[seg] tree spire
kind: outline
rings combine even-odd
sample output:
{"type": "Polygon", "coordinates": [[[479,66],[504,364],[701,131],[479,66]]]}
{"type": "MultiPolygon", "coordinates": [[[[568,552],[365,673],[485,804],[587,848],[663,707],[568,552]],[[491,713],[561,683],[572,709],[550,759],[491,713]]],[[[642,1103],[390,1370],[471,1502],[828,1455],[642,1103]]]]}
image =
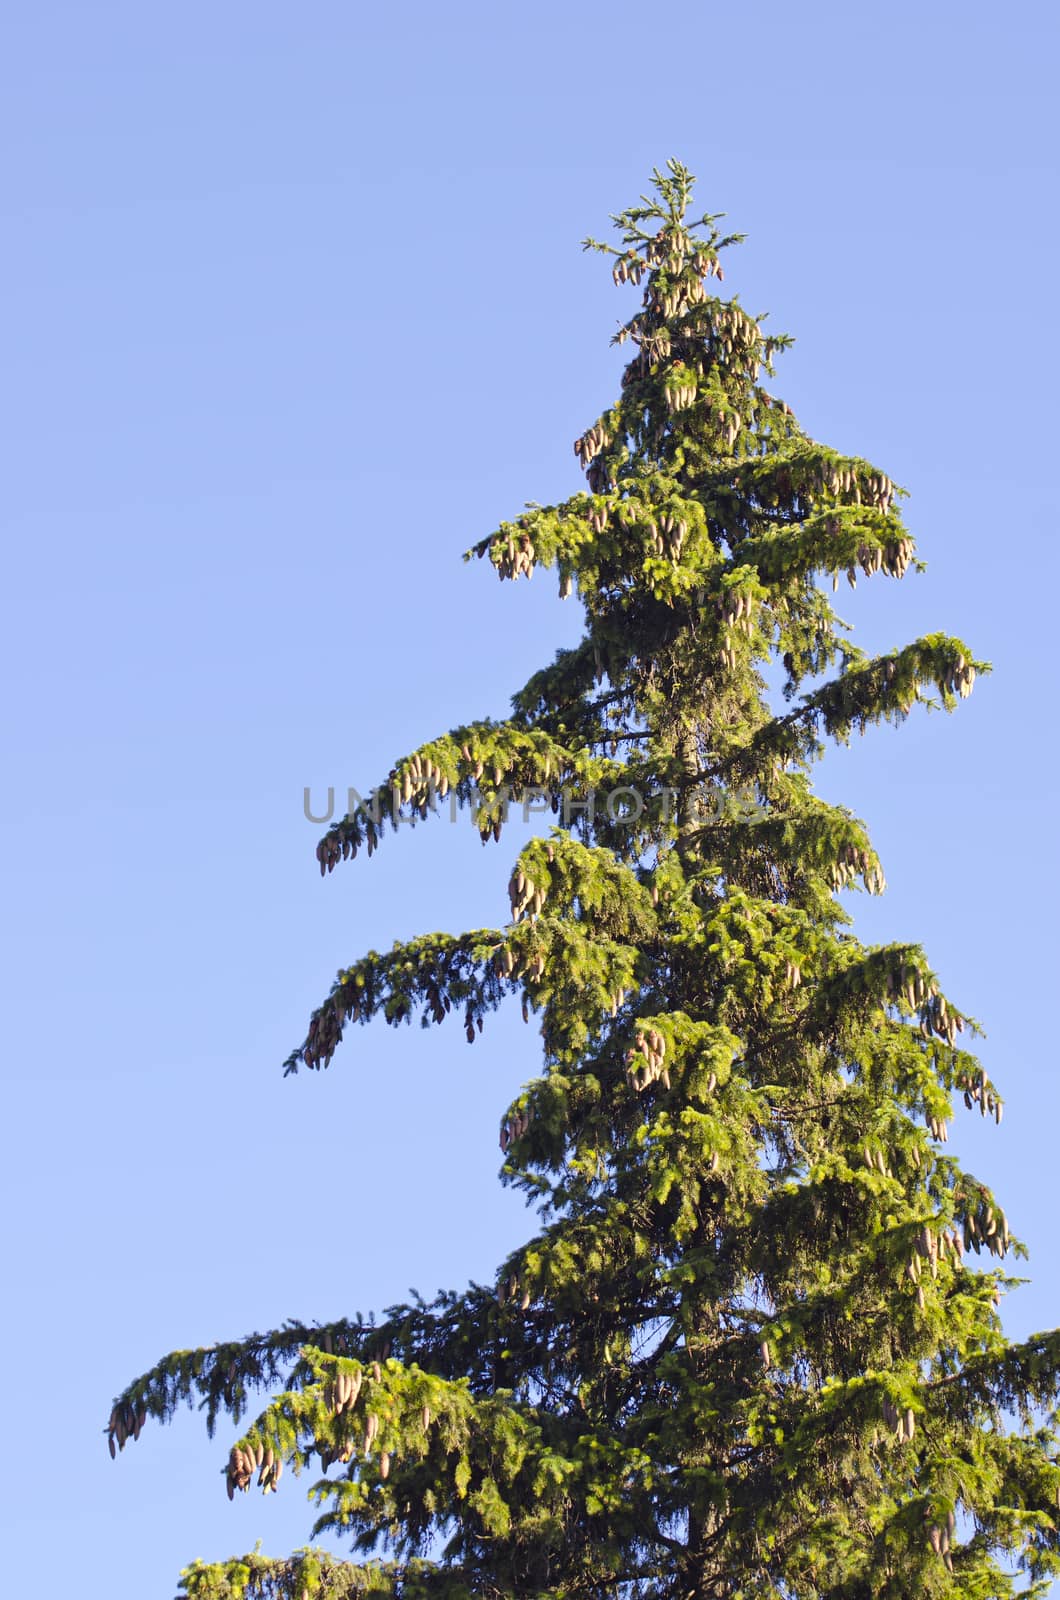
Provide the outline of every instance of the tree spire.
{"type": "Polygon", "coordinates": [[[838,890],[883,891],[883,870],[860,820],[814,796],[809,775],[827,742],[909,714],[919,700],[953,709],[985,667],[961,641],[933,633],[875,659],[853,644],[825,585],[843,575],[902,578],[916,562],[893,482],[881,468],[816,443],[760,381],[786,343],[721,292],[719,216],[691,217],[692,175],[672,160],[639,205],[616,216],[620,245],[585,243],[612,257],[615,283],[641,288],[640,304],[615,337],[633,348],[616,402],[574,442],[587,487],[556,506],[530,505],[471,550],[509,581],[549,567],[585,610],[585,635],[515,694],[509,719],[470,721],[407,755],[317,848],[323,874],[444,801],[472,809],[483,839],[504,839],[511,795],[539,789],[551,797],[557,826],[519,849],[508,884],[509,918],[494,928],[429,934],[344,967],[285,1067],[326,1068],[354,1023],[456,1020],[475,1044],[491,1011],[513,997],[541,1026],[542,1069],[501,1116],[502,1177],[539,1205],[539,1227],[484,1286],[390,1308],[382,1321],[302,1326],[166,1358],[117,1400],[109,1425],[112,1451],[189,1400],[242,1425],[256,1390],[267,1398],[227,1455],[227,1491],[277,1488],[283,1466],[313,1472],[318,1529],[345,1535],[365,1561],[344,1563],[312,1550],[277,1563],[258,1556],[186,1569],[182,1590],[198,1600],[385,1592],[397,1596],[877,1597],[1042,1595],[1059,1567],[1057,1436],[1042,1418],[1056,1404],[1060,1333],[1008,1343],[997,1310],[1017,1242],[996,1196],[948,1150],[954,1098],[1000,1121],[1002,1096],[968,1048],[978,1030],[913,942],[868,947],[854,936],[838,890]],[[784,710],[770,703],[764,672],[775,661],[784,670],[784,710]]]}

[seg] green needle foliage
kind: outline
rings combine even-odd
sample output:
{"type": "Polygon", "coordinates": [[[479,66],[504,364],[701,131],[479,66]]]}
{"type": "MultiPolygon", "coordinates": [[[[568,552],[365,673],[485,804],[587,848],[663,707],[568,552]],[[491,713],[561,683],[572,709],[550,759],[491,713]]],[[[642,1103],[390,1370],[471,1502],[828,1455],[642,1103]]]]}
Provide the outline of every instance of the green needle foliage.
{"type": "Polygon", "coordinates": [[[692,220],[690,173],[672,160],[641,204],[615,218],[621,245],[585,243],[612,258],[614,280],[644,287],[617,341],[633,348],[617,400],[575,444],[588,486],[560,506],[532,506],[475,547],[504,580],[550,566],[585,608],[585,635],[517,693],[509,720],[472,722],[415,751],[319,844],[321,871],[378,844],[389,827],[448,805],[474,807],[482,836],[502,836],[509,796],[544,791],[557,825],[517,855],[504,927],[424,937],[342,970],[286,1069],[325,1068],[353,1022],[459,1019],[474,1042],[487,1013],[514,995],[540,1022],[544,1065],[502,1118],[503,1179],[538,1203],[541,1230],[501,1265],[494,1284],[390,1309],[382,1321],[299,1326],[167,1357],[117,1399],[109,1426],[111,1451],[189,1401],[247,1424],[228,1455],[227,1490],[276,1489],[284,1465],[313,1472],[318,1531],[349,1536],[355,1561],[315,1551],[190,1566],[180,1581],[191,1600],[384,1594],[407,1600],[477,1596],[868,1597],[1044,1595],[1059,1568],[1056,1403],[1060,1332],[1009,1343],[997,1314],[1009,1255],[1022,1252],[993,1193],[945,1149],[953,1099],[1001,1121],[1000,1093],[965,1046],[976,1032],[914,944],[862,945],[836,891],[883,889],[882,871],[861,822],[814,796],[807,774],[828,740],[907,717],[919,699],[952,709],[984,667],[961,641],[935,634],[876,659],[851,643],[822,579],[904,573],[915,559],[892,482],[879,468],[816,443],[759,380],[785,342],[718,290],[725,238],[710,214],[692,220]],[[783,670],[785,709],[770,705],[763,671],[783,670]]]}

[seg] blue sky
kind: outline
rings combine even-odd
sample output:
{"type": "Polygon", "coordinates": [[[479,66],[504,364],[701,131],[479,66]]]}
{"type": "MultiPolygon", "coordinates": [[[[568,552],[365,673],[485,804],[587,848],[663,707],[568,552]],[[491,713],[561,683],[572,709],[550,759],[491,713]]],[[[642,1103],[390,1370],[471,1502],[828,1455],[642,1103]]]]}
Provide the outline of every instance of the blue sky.
{"type": "Polygon", "coordinates": [[[845,607],[866,647],[887,648],[938,627],[962,636],[996,668],[954,718],[922,716],[829,757],[819,787],[869,820],[890,892],[855,908],[865,938],[922,938],[949,992],[989,1030],[983,1058],[1008,1097],[1002,1130],[959,1116],[950,1143],[997,1189],[1032,1252],[1031,1283],[1007,1304],[1013,1334],[1060,1323],[1060,1247],[1051,1235],[1060,1096],[1053,1061],[1056,932],[1054,693],[1053,268],[1057,247],[1052,17],[1043,5],[690,6],[657,15],[630,4],[514,7],[45,4],[8,15],[0,87],[3,613],[6,773],[0,796],[4,867],[6,1418],[2,1543],[9,1591],[56,1587],[51,1550],[86,1598],[168,1597],[187,1559],[303,1543],[311,1519],[298,1482],[228,1505],[219,1473],[228,1445],[186,1418],[109,1462],[101,1431],[114,1393],[166,1351],[483,1278],[531,1222],[496,1182],[498,1114],[536,1064],[533,1031],[504,1015],[470,1051],[459,1030],[357,1031],[327,1073],[283,1081],[279,1067],[340,963],[420,930],[500,922],[515,836],[483,851],[467,825],[421,828],[321,883],[302,787],[368,787],[417,742],[472,716],[504,713],[508,695],[578,627],[549,580],[502,587],[460,553],[530,498],[547,503],[579,485],[571,441],[611,397],[619,368],[608,337],[630,302],[578,243],[644,189],[650,169],[675,153],[700,176],[700,200],[747,234],[726,283],[798,340],[776,384],[814,436],[869,457],[911,492],[905,510],[930,572],[860,585],[845,607]]]}

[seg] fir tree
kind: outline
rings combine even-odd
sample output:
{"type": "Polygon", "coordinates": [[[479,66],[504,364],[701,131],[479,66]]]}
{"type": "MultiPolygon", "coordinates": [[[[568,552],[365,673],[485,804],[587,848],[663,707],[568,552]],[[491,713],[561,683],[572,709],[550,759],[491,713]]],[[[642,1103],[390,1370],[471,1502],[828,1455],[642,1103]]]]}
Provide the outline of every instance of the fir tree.
{"type": "Polygon", "coordinates": [[[320,871],[377,846],[389,827],[443,804],[475,807],[482,838],[503,834],[506,795],[537,788],[551,795],[557,826],[520,850],[510,882],[511,920],[497,929],[431,934],[342,970],[285,1068],[326,1068],[352,1023],[459,1020],[474,1042],[487,1013],[514,995],[540,1023],[544,1067],[502,1117],[503,1178],[540,1204],[541,1230],[501,1265],[494,1284],[390,1309],[382,1320],[298,1326],[166,1358],[118,1398],[108,1426],[111,1453],[189,1400],[247,1423],[227,1457],[227,1490],[276,1489],[284,1464],[314,1473],[319,1530],[348,1535],[359,1558],[346,1563],[317,1550],[189,1567],[181,1589],[195,1600],[378,1593],[417,1596],[874,1597],[1043,1595],[1059,1566],[1056,1401],[1060,1332],[1008,1343],[998,1320],[1008,1257],[1022,1252],[993,1193],[945,1148],[953,1099],[1001,1122],[1001,1096],[967,1047],[976,1025],[944,994],[918,945],[859,943],[836,891],[884,882],[862,822],[815,797],[807,773],[826,745],[934,699],[949,711],[983,668],[965,644],[937,633],[876,659],[852,644],[821,579],[907,572],[915,557],[894,484],[879,468],[816,443],[759,380],[786,343],[719,291],[725,238],[715,216],[690,217],[691,175],[672,160],[641,204],[615,218],[621,245],[585,244],[612,257],[615,282],[645,286],[634,315],[615,337],[633,347],[617,401],[574,445],[588,488],[557,507],[531,506],[476,547],[504,580],[550,566],[585,608],[585,636],[516,694],[509,720],[470,722],[399,761],[383,785],[320,841],[320,871]],[[782,664],[786,708],[771,707],[763,671],[782,664]]]}

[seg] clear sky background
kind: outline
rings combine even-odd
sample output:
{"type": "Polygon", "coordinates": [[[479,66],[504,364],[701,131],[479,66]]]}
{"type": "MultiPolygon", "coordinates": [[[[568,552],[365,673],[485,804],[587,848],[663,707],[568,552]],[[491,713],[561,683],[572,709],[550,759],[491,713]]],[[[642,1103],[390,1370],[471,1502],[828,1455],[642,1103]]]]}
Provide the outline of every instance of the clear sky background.
{"type": "Polygon", "coordinates": [[[726,286],[799,340],[776,383],[814,437],[870,458],[911,491],[906,513],[930,572],[861,584],[845,606],[867,648],[891,648],[935,627],[959,634],[996,667],[954,718],[918,716],[828,758],[819,785],[869,820],[891,884],[883,901],[855,901],[865,938],[922,938],[950,994],[987,1026],[984,1061],[1009,1098],[1001,1131],[960,1114],[950,1144],[996,1187],[1032,1253],[1031,1283],[1005,1306],[1013,1335],[1060,1322],[1057,1186],[1055,612],[1055,27],[1045,4],[832,4],[491,6],[40,4],[8,9],[0,70],[0,303],[4,689],[3,1157],[5,1404],[3,1591],[167,1600],[187,1559],[304,1543],[311,1518],[299,1481],[227,1504],[221,1474],[230,1434],[208,1441],[198,1416],[147,1434],[112,1465],[101,1433],[115,1392],[165,1352],[274,1326],[288,1316],[324,1319],[489,1275],[532,1222],[496,1181],[498,1115],[537,1063],[534,1032],[506,1013],[468,1050],[460,1029],[355,1030],[327,1073],[284,1080],[279,1067],[341,962],[422,930],[502,923],[517,830],[483,851],[467,823],[419,828],[321,882],[302,787],[368,788],[419,741],[475,715],[504,714],[509,694],[579,628],[548,577],[504,587],[460,553],[531,499],[548,503],[580,486],[571,442],[613,395],[620,363],[607,340],[634,300],[578,242],[645,188],[651,167],[676,154],[700,176],[700,201],[750,237],[730,258],[726,286]]]}

